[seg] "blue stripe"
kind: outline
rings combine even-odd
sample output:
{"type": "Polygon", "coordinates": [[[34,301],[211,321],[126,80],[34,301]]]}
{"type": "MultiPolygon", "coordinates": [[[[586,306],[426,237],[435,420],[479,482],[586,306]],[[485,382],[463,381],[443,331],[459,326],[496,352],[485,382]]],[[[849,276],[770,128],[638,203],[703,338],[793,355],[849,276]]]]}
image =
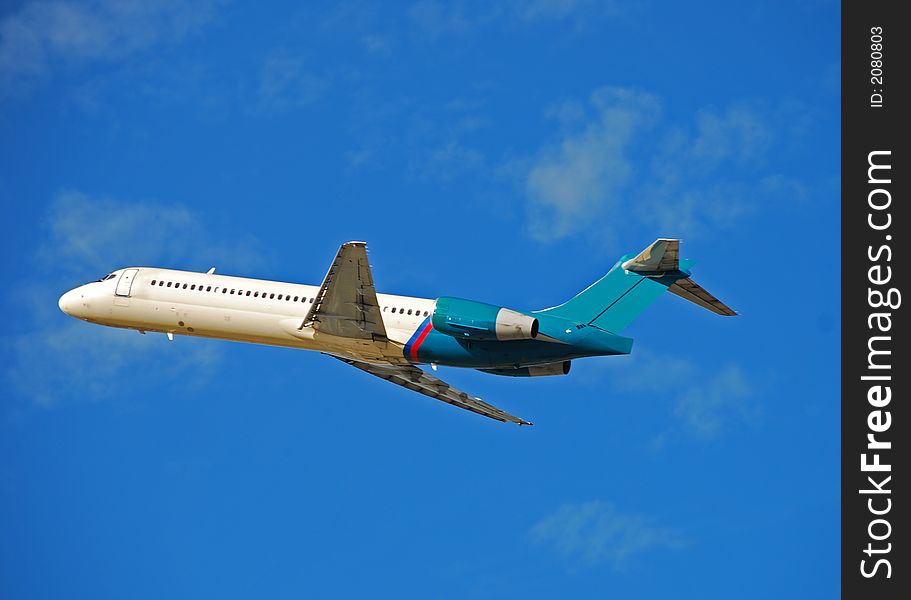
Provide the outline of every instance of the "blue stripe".
{"type": "Polygon", "coordinates": [[[423,330],[427,325],[431,317],[426,317],[417,328],[403,348],[403,354],[406,358],[410,360],[410,352],[412,347],[415,343],[423,330]]]}

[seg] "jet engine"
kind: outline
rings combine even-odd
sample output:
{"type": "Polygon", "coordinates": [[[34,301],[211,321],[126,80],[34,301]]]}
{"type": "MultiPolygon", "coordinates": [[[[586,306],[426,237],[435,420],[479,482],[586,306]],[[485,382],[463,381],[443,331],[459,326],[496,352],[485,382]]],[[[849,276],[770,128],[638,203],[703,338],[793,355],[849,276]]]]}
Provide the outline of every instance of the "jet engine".
{"type": "Polygon", "coordinates": [[[483,372],[502,376],[525,377],[568,375],[571,367],[571,360],[564,361],[527,367],[513,368],[489,369],[479,369],[483,372]]]}
{"type": "Polygon", "coordinates": [[[450,297],[442,297],[437,299],[431,319],[434,329],[458,338],[480,341],[489,340],[501,341],[534,339],[538,334],[538,319],[516,311],[480,302],[450,297]]]}

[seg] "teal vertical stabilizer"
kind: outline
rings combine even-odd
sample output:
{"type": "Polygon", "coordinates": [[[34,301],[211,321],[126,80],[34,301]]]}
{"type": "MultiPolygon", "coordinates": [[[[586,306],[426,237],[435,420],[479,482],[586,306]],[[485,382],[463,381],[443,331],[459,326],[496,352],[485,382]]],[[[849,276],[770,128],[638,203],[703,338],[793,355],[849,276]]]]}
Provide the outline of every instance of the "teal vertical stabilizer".
{"type": "Polygon", "coordinates": [[[679,261],[679,240],[669,239],[659,239],[636,256],[624,255],[605,276],[565,303],[539,312],[587,324],[612,333],[619,333],[634,320],[666,290],[718,314],[728,316],[737,314],[690,279],[689,269],[693,261],[679,261]]]}

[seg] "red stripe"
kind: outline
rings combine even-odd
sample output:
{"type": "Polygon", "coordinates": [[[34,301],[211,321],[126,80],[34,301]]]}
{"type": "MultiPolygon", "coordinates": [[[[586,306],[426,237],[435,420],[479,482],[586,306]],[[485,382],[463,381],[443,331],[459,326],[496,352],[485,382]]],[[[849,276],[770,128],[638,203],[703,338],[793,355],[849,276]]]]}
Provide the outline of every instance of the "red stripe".
{"type": "Polygon", "coordinates": [[[429,333],[432,328],[432,324],[429,320],[427,324],[420,334],[410,349],[410,354],[412,362],[418,362],[418,350],[420,346],[429,333]]]}

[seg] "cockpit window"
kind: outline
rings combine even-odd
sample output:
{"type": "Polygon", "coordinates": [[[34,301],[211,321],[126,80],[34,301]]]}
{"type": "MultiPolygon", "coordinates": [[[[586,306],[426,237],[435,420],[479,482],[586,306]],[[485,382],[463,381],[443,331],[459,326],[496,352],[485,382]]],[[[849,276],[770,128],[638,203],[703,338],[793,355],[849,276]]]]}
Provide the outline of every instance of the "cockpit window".
{"type": "Polygon", "coordinates": [[[114,272],[99,280],[100,281],[106,281],[114,278],[117,274],[118,273],[114,272]]]}

